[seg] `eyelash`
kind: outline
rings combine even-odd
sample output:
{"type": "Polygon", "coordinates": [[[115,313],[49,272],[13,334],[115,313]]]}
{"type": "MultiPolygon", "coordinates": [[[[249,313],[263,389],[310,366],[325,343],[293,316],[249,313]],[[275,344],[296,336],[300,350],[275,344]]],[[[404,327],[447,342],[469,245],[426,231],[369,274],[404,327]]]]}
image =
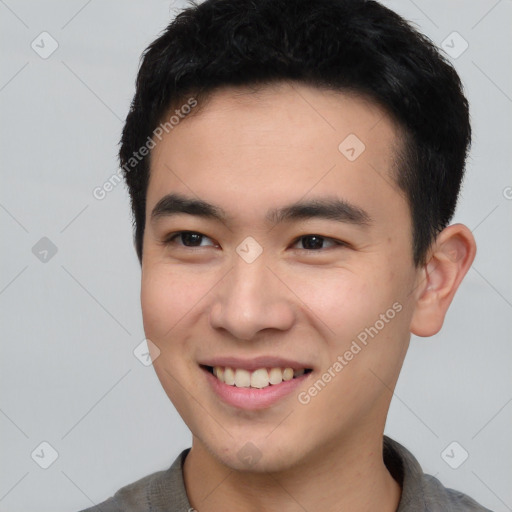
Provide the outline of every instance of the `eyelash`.
{"type": "MultiPolygon", "coordinates": [[[[345,242],[313,233],[311,234],[302,235],[298,237],[293,241],[292,245],[296,245],[300,240],[305,238],[312,237],[318,238],[325,241],[331,241],[334,245],[329,248],[311,249],[306,249],[302,248],[298,250],[310,252],[319,252],[338,247],[349,247],[349,244],[345,242]]],[[[178,231],[170,234],[164,239],[162,243],[166,246],[174,244],[174,240],[184,234],[189,234],[198,235],[203,238],[210,238],[205,235],[199,232],[191,231],[178,231]]],[[[205,246],[193,246],[179,245],[182,247],[189,249],[195,249],[200,248],[205,246]]]]}

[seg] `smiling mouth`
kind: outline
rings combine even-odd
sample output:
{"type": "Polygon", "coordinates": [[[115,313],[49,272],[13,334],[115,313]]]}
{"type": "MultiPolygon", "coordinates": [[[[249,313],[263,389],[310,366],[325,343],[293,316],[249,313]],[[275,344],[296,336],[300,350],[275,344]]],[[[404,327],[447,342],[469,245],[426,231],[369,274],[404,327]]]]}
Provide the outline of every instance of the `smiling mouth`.
{"type": "Polygon", "coordinates": [[[212,374],[220,381],[227,385],[236,387],[261,389],[271,386],[275,386],[287,381],[300,377],[311,372],[313,369],[306,368],[298,369],[274,367],[276,368],[260,368],[253,371],[249,371],[244,369],[218,366],[212,367],[213,366],[199,365],[206,371],[212,374]]]}

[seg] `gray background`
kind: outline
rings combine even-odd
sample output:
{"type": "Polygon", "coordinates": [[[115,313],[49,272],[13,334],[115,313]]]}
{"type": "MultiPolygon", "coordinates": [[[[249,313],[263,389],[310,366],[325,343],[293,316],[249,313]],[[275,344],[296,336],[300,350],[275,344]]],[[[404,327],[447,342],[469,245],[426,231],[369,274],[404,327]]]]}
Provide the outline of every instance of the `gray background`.
{"type": "MultiPolygon", "coordinates": [[[[91,192],[116,172],[117,143],[133,92],[140,53],[167,24],[182,3],[165,1],[0,1],[1,73],[0,81],[2,185],[0,195],[0,218],[2,238],[0,289],[2,357],[0,411],[1,449],[0,511],[75,511],[103,500],[120,487],[154,471],[166,469],[179,452],[190,445],[190,434],[161,388],[151,366],[144,366],[132,353],[144,338],[139,303],[140,270],[132,244],[128,196],[122,183],[99,201],[91,192]],[[40,33],[47,30],[60,46],[45,60],[30,47],[34,39],[40,53],[51,50],[51,41],[40,33]],[[58,457],[46,470],[39,467],[52,461],[44,440],[58,452],[58,457]],[[43,241],[33,248],[43,236],[49,238],[58,250],[54,256],[43,241]]],[[[510,64],[512,5],[510,0],[445,1],[399,0],[384,2],[420,27],[437,45],[447,40],[453,54],[462,51],[464,42],[451,34],[456,30],[470,46],[453,61],[463,80],[472,106],[474,142],[461,202],[455,220],[466,223],[473,231],[479,247],[477,258],[453,303],[442,333],[430,339],[414,338],[391,407],[386,432],[415,453],[426,471],[438,477],[444,484],[468,493],[493,511],[512,510],[512,387],[511,383],[512,255],[511,239],[512,203],[511,145],[512,77],[510,64]],[[460,444],[448,452],[452,465],[460,463],[465,449],[470,457],[455,470],[440,455],[453,440],[460,444]]]]}

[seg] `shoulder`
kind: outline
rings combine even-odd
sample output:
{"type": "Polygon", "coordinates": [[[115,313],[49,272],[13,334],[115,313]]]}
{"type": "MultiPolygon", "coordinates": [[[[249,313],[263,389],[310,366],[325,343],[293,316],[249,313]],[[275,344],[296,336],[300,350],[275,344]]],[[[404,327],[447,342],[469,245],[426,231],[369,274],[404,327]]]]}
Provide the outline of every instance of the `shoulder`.
{"type": "Polygon", "coordinates": [[[392,476],[401,484],[402,492],[398,512],[492,512],[479,504],[475,500],[463,493],[443,486],[439,480],[432,476],[424,473],[419,463],[409,450],[395,441],[384,435],[384,460],[392,476]]]}
{"type": "Polygon", "coordinates": [[[148,510],[148,497],[153,483],[162,480],[167,471],[159,471],[144,477],[132,483],[121,488],[111,497],[105,501],[94,506],[79,512],[116,512],[139,511],[148,510]]]}
{"type": "Polygon", "coordinates": [[[183,462],[190,449],[186,449],[175,460],[169,469],[153,473],[119,489],[114,495],[105,501],[94,506],[80,511],[81,512],[165,512],[172,510],[186,510],[190,508],[184,485],[182,468],[183,462]],[[173,505],[173,509],[169,509],[169,505],[173,505]]]}
{"type": "Polygon", "coordinates": [[[429,475],[424,475],[422,479],[422,484],[425,501],[428,505],[428,510],[450,510],[454,512],[492,512],[484,507],[467,495],[459,491],[449,488],[444,487],[442,483],[434,477],[429,475]]]}

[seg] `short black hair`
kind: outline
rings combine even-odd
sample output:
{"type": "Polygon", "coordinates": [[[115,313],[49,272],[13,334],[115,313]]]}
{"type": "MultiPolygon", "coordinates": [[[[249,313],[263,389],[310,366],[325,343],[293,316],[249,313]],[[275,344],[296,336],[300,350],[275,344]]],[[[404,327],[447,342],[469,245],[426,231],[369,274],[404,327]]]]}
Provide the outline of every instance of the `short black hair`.
{"type": "Polygon", "coordinates": [[[121,136],[119,158],[130,195],[134,226],[134,238],[138,259],[142,262],[146,199],[150,168],[150,155],[135,160],[134,156],[154,135],[154,131],[177,106],[207,98],[223,86],[263,86],[282,81],[295,82],[364,96],[382,107],[401,129],[402,148],[398,156],[394,179],[408,201],[412,217],[413,257],[416,265],[424,264],[430,247],[437,234],[448,225],[455,211],[471,137],[468,103],[458,74],[430,40],[393,11],[375,1],[355,0],[207,0],[199,4],[193,3],[177,15],[164,31],[143,53],[136,83],[136,92],[121,136]]]}

